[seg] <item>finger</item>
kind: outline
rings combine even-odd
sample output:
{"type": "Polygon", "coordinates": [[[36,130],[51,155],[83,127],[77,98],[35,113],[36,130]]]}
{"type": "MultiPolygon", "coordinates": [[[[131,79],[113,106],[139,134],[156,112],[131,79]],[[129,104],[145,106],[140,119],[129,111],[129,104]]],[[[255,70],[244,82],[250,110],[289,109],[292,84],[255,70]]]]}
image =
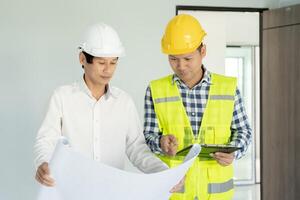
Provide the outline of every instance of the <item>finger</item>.
{"type": "Polygon", "coordinates": [[[170,135],[169,138],[171,142],[172,143],[176,145],[177,145],[177,140],[175,136],[174,135],[170,135]]]}
{"type": "Polygon", "coordinates": [[[172,193],[176,192],[176,187],[173,187],[170,191],[170,193],[172,193]]]}
{"type": "Polygon", "coordinates": [[[161,142],[161,147],[164,152],[167,152],[168,148],[168,141],[167,143],[166,139],[163,139],[161,142]]]}
{"type": "Polygon", "coordinates": [[[177,148],[169,148],[169,154],[172,156],[176,155],[177,148]]]}
{"type": "Polygon", "coordinates": [[[223,162],[219,161],[218,162],[220,165],[225,167],[226,165],[227,167],[227,164],[223,162]]]}
{"type": "Polygon", "coordinates": [[[53,182],[49,182],[45,180],[43,180],[42,184],[49,187],[53,187],[54,185],[54,183],[53,182]]]}
{"type": "Polygon", "coordinates": [[[50,187],[54,186],[54,182],[46,180],[42,177],[40,173],[36,173],[36,179],[40,184],[50,187]]]}
{"type": "Polygon", "coordinates": [[[218,159],[217,161],[220,165],[225,166],[229,165],[228,164],[222,160],[220,160],[218,159]]]}
{"type": "Polygon", "coordinates": [[[35,178],[41,185],[42,183],[42,181],[37,172],[35,178]]]}
{"type": "Polygon", "coordinates": [[[217,152],[213,154],[215,155],[214,156],[217,158],[226,158],[229,156],[225,154],[225,156],[223,153],[217,152]]]}
{"type": "Polygon", "coordinates": [[[221,152],[217,152],[214,154],[218,157],[228,158],[232,158],[235,156],[231,153],[225,153],[221,152]]]}
{"type": "Polygon", "coordinates": [[[53,178],[48,175],[44,173],[42,172],[44,171],[38,171],[37,174],[40,178],[40,180],[43,182],[41,183],[51,184],[49,185],[54,185],[55,182],[53,178]]]}
{"type": "Polygon", "coordinates": [[[169,137],[167,136],[165,137],[164,137],[162,142],[164,146],[165,144],[165,146],[169,145],[170,141],[169,137]]]}
{"type": "Polygon", "coordinates": [[[54,182],[55,182],[53,178],[47,175],[45,175],[41,178],[43,178],[43,180],[48,181],[46,182],[54,184],[54,182]]]}
{"type": "Polygon", "coordinates": [[[219,157],[215,154],[217,153],[213,154],[215,153],[211,153],[210,156],[216,160],[220,165],[225,166],[226,166],[230,165],[232,161],[229,160],[221,157],[219,157]]]}
{"type": "Polygon", "coordinates": [[[170,190],[171,193],[177,192],[181,190],[182,190],[182,189],[184,186],[184,181],[185,177],[184,179],[180,180],[181,181],[170,190]]]}
{"type": "Polygon", "coordinates": [[[234,158],[234,156],[230,154],[228,154],[225,156],[218,154],[216,154],[215,157],[215,159],[223,160],[221,161],[228,163],[226,164],[231,164],[233,162],[234,158]]]}
{"type": "Polygon", "coordinates": [[[42,177],[41,182],[42,180],[42,184],[47,186],[51,187],[55,185],[54,181],[51,181],[42,177]]]}
{"type": "Polygon", "coordinates": [[[38,172],[37,170],[36,174],[40,179],[42,182],[42,176],[43,178],[44,172],[42,170],[38,169],[38,172]]]}
{"type": "Polygon", "coordinates": [[[170,145],[169,144],[165,144],[163,147],[164,152],[167,152],[168,154],[170,147],[170,145]]]}
{"type": "Polygon", "coordinates": [[[170,191],[172,193],[179,191],[181,187],[179,185],[175,185],[170,191]]]}
{"type": "Polygon", "coordinates": [[[182,188],[184,186],[184,182],[186,181],[182,180],[181,180],[178,185],[179,188],[182,188]]]}
{"type": "Polygon", "coordinates": [[[223,166],[227,166],[231,164],[230,160],[229,160],[222,158],[223,159],[217,158],[217,160],[216,158],[217,162],[223,166]]]}
{"type": "Polygon", "coordinates": [[[46,172],[42,170],[38,170],[37,172],[39,176],[39,178],[40,176],[42,180],[45,180],[49,182],[54,182],[54,180],[50,175],[45,173],[46,172]]]}
{"type": "Polygon", "coordinates": [[[50,171],[47,163],[43,163],[45,164],[42,164],[41,169],[45,174],[50,174],[50,171]]]}

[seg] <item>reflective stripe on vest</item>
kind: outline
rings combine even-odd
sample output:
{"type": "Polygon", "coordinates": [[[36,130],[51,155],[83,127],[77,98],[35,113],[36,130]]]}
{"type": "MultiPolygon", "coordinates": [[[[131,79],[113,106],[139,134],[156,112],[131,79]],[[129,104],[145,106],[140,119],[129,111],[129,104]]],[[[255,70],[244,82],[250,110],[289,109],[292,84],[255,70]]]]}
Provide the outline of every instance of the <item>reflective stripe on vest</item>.
{"type": "Polygon", "coordinates": [[[178,96],[173,96],[175,97],[171,97],[159,98],[155,99],[155,102],[156,104],[166,102],[171,102],[180,101],[180,97],[178,96]]]}
{"type": "Polygon", "coordinates": [[[210,98],[212,100],[234,100],[234,96],[232,95],[211,95],[210,98]]]}
{"type": "Polygon", "coordinates": [[[222,183],[212,183],[208,184],[208,193],[222,193],[230,190],[233,189],[234,185],[233,187],[233,179],[230,179],[229,181],[222,183]]]}

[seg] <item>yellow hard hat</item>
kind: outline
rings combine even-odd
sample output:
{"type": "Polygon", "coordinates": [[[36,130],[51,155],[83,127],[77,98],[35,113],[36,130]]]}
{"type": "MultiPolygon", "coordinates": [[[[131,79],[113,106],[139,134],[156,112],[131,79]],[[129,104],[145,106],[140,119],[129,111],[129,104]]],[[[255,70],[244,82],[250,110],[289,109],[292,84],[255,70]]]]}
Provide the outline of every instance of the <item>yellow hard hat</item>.
{"type": "Polygon", "coordinates": [[[197,19],[190,15],[184,14],[180,14],[171,19],[166,28],[163,37],[161,41],[162,52],[169,55],[176,55],[190,53],[196,50],[200,45],[206,33],[200,24],[197,19]]]}

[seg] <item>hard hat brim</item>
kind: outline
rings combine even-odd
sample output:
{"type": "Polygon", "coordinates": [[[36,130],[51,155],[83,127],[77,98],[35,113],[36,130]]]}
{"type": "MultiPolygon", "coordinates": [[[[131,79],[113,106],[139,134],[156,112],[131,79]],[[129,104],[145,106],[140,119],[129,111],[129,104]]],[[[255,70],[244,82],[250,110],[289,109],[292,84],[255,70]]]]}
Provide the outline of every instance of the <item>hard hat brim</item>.
{"type": "Polygon", "coordinates": [[[123,48],[120,48],[120,51],[116,52],[114,52],[106,51],[106,52],[102,50],[92,49],[84,48],[81,46],[80,45],[78,49],[81,51],[83,51],[95,57],[123,57],[125,56],[125,52],[123,48]]]}

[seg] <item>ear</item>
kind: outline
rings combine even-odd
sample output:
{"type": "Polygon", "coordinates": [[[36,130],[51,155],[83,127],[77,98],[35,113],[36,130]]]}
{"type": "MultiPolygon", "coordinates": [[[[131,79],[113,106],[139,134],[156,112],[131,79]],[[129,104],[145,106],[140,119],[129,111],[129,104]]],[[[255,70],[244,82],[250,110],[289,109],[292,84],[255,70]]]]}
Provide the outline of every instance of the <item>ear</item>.
{"type": "Polygon", "coordinates": [[[86,59],[83,53],[81,52],[80,51],[79,57],[79,61],[81,65],[84,65],[86,63],[86,59]]]}
{"type": "Polygon", "coordinates": [[[206,55],[206,46],[204,43],[201,49],[201,52],[200,53],[203,59],[206,55]]]}

